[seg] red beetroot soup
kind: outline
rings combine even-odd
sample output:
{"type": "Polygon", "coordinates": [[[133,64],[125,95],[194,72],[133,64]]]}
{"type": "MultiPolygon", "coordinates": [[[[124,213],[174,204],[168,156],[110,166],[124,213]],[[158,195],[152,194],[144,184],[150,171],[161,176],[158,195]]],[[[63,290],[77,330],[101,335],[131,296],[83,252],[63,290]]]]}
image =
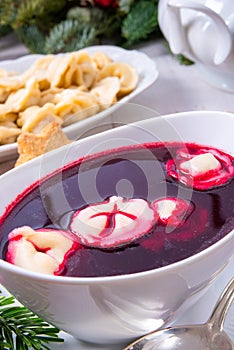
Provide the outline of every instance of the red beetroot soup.
{"type": "MultiPolygon", "coordinates": [[[[42,234],[55,230],[62,235],[65,242],[74,237],[63,258],[53,272],[57,275],[86,277],[109,276],[134,273],[162,267],[189,257],[207,248],[222,238],[234,228],[234,184],[233,157],[219,150],[198,144],[164,143],[151,143],[122,148],[91,156],[74,162],[29,188],[11,204],[1,219],[0,232],[0,250],[1,258],[13,263],[18,242],[22,241],[22,236],[17,228],[28,226],[42,234]]],[[[40,248],[38,243],[31,242],[36,250],[46,254],[50,249],[44,246],[40,248]]]]}

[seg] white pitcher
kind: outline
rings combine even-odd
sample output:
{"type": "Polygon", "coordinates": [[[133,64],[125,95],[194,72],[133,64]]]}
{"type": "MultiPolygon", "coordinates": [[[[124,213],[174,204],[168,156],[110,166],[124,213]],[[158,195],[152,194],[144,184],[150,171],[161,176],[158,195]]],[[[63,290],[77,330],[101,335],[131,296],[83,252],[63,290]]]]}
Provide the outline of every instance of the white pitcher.
{"type": "Polygon", "coordinates": [[[234,91],[234,0],[159,0],[158,18],[160,29],[167,40],[173,53],[176,54],[182,54],[194,62],[201,72],[205,79],[219,87],[234,91]]]}

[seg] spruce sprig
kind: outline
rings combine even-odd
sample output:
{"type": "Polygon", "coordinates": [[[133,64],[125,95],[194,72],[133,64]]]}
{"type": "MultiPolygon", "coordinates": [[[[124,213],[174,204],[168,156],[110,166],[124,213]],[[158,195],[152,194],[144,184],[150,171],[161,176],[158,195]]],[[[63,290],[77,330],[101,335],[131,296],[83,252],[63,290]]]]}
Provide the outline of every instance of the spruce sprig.
{"type": "Polygon", "coordinates": [[[8,25],[1,25],[0,23],[0,38],[3,37],[11,32],[12,32],[12,28],[8,25]]]}
{"type": "Polygon", "coordinates": [[[20,40],[22,40],[26,46],[32,54],[40,53],[42,54],[46,53],[45,50],[45,36],[36,25],[21,25],[16,31],[17,34],[20,40]]]}
{"type": "Polygon", "coordinates": [[[68,20],[63,21],[53,27],[49,35],[46,39],[45,46],[45,52],[50,53],[69,52],[78,50],[84,47],[89,46],[92,44],[95,38],[95,29],[90,26],[84,26],[77,20],[72,20],[68,19],[68,20]]]}
{"type": "Polygon", "coordinates": [[[17,14],[15,18],[14,27],[17,28],[23,25],[30,25],[34,24],[39,26],[39,28],[44,28],[45,32],[48,28],[44,27],[44,21],[48,26],[48,23],[54,23],[55,19],[57,18],[59,14],[64,8],[66,4],[66,0],[34,0],[26,1],[24,0],[19,7],[17,11],[17,14]]]}
{"type": "Polygon", "coordinates": [[[0,24],[3,25],[8,25],[12,26],[13,29],[14,27],[15,19],[17,15],[18,9],[21,4],[23,0],[1,0],[0,3],[0,24]]]}
{"type": "Polygon", "coordinates": [[[120,12],[124,14],[128,14],[130,12],[132,4],[133,4],[134,0],[118,0],[118,4],[120,12]]]}
{"type": "Polygon", "coordinates": [[[48,343],[53,342],[60,343],[64,341],[63,339],[58,337],[59,329],[49,324],[25,307],[16,305],[14,297],[11,296],[7,297],[0,294],[0,350],[27,350],[31,349],[36,350],[49,350],[48,343]]]}
{"type": "Polygon", "coordinates": [[[125,46],[130,46],[142,39],[146,39],[148,36],[150,34],[157,29],[158,25],[157,15],[158,11],[158,7],[157,2],[150,0],[141,0],[134,3],[130,11],[124,19],[121,30],[123,38],[125,38],[126,42],[125,46]]]}
{"type": "Polygon", "coordinates": [[[68,52],[78,50],[88,46],[111,41],[114,44],[128,48],[141,41],[149,38],[155,34],[161,33],[159,29],[157,18],[158,12],[158,4],[159,0],[122,0],[110,1],[109,6],[102,6],[101,0],[26,0],[0,0],[0,36],[4,34],[6,29],[15,31],[19,37],[20,41],[24,43],[31,53],[51,53],[68,52]]]}

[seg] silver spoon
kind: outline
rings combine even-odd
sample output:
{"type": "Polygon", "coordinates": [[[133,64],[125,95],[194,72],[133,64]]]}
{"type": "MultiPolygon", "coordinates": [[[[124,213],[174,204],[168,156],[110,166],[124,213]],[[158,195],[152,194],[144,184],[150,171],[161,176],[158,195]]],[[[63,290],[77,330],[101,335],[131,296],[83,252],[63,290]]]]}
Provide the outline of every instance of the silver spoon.
{"type": "Polygon", "coordinates": [[[219,299],[210,317],[206,323],[195,325],[189,325],[170,327],[156,331],[142,337],[123,349],[124,350],[234,350],[234,345],[223,329],[226,315],[231,304],[234,298],[234,276],[226,287],[219,299]]]}

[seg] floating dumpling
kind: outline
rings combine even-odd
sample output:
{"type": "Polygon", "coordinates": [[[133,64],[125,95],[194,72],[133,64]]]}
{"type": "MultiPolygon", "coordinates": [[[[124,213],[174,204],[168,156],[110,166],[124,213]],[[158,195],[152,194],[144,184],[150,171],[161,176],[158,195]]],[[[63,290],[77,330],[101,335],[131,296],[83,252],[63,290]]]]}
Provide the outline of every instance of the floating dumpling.
{"type": "Polygon", "coordinates": [[[86,206],[86,207],[76,211],[71,218],[70,229],[77,237],[80,243],[89,246],[101,248],[111,248],[129,243],[143,236],[151,229],[155,222],[155,214],[149,203],[143,199],[138,198],[128,199],[117,196],[110,196],[107,200],[86,206]]]}
{"type": "Polygon", "coordinates": [[[7,254],[7,258],[8,262],[35,272],[50,274],[54,274],[61,264],[62,264],[66,254],[78,245],[74,236],[70,233],[60,230],[47,229],[35,230],[28,226],[24,226],[14,229],[9,235],[9,242],[7,254]]]}

